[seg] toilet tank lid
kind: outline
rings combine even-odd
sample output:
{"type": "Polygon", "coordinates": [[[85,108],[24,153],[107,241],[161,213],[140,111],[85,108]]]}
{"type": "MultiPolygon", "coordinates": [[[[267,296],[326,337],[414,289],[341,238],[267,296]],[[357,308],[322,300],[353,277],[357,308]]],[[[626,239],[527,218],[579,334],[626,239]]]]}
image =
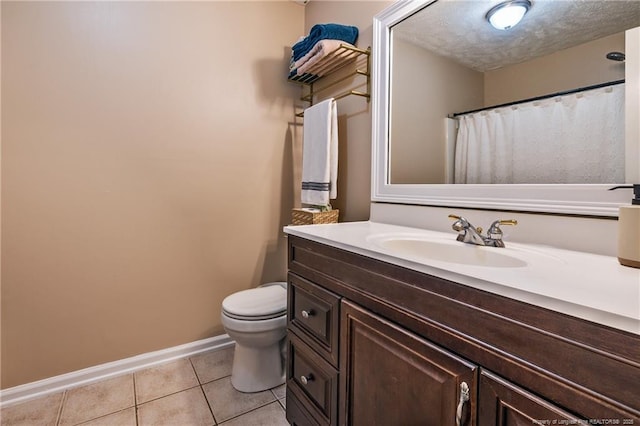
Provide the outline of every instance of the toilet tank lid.
{"type": "Polygon", "coordinates": [[[225,298],[222,303],[223,310],[231,314],[248,317],[270,315],[286,311],[287,293],[286,289],[278,285],[273,285],[240,291],[230,295],[225,298]]]}

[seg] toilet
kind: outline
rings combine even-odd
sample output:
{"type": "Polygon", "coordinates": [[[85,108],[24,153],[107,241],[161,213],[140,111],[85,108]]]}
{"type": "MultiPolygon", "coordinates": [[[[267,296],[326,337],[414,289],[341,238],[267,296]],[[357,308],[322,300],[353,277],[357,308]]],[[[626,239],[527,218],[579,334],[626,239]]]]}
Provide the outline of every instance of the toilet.
{"type": "Polygon", "coordinates": [[[236,343],[232,368],[231,382],[235,389],[242,392],[257,392],[272,388],[284,383],[285,379],[284,358],[283,354],[286,329],[287,282],[272,282],[260,286],[256,288],[237,292],[226,297],[222,303],[222,323],[227,333],[236,343]]]}

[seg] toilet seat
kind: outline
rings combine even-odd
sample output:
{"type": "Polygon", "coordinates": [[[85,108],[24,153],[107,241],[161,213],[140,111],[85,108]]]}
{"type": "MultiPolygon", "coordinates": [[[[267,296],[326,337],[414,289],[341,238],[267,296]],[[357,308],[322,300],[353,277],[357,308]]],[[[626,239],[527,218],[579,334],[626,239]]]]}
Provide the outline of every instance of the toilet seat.
{"type": "Polygon", "coordinates": [[[223,315],[237,320],[250,321],[262,321],[280,317],[286,314],[287,292],[283,285],[266,285],[254,289],[244,290],[228,296],[223,300],[222,305],[223,315]]]}
{"type": "Polygon", "coordinates": [[[223,309],[223,314],[228,317],[233,319],[247,321],[262,321],[280,317],[286,315],[286,310],[272,314],[268,315],[251,316],[247,316],[237,315],[229,312],[223,309]]]}

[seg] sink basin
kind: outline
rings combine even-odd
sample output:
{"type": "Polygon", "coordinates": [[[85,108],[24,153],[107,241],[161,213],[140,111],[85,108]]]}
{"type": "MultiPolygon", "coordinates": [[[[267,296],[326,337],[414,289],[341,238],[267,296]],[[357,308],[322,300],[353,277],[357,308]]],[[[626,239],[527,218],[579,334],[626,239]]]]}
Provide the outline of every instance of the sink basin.
{"type": "Polygon", "coordinates": [[[417,237],[390,237],[371,238],[370,241],[382,248],[397,255],[417,260],[427,261],[432,260],[463,265],[502,268],[515,268],[527,266],[527,262],[508,253],[505,248],[486,247],[463,243],[455,240],[435,240],[417,237]]]}

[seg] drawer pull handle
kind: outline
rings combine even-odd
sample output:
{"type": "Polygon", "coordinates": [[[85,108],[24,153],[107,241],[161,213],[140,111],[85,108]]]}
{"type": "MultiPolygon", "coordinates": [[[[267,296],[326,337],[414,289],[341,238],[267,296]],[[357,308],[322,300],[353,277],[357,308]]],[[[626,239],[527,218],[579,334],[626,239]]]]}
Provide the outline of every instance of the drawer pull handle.
{"type": "Polygon", "coordinates": [[[308,374],[307,376],[303,375],[300,377],[300,381],[305,385],[307,385],[311,380],[312,382],[314,378],[312,374],[308,374]]]}
{"type": "Polygon", "coordinates": [[[465,426],[469,424],[470,416],[469,402],[470,398],[469,393],[469,388],[466,382],[462,382],[460,385],[460,396],[459,401],[456,412],[456,426],[465,426]]]}
{"type": "Polygon", "coordinates": [[[315,314],[315,312],[311,309],[309,310],[303,310],[302,309],[301,314],[304,319],[307,319],[315,314]]]}

